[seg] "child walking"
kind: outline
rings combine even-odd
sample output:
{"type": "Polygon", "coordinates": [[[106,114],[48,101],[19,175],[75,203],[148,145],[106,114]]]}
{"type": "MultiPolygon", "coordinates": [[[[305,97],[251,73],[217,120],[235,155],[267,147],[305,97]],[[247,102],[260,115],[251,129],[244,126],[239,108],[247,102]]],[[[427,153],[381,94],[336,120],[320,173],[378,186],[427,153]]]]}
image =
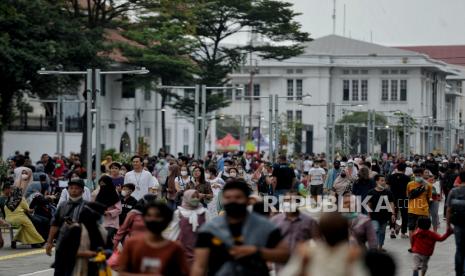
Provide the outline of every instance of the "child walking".
{"type": "Polygon", "coordinates": [[[416,231],[413,234],[411,239],[412,243],[413,263],[414,263],[413,270],[413,276],[424,276],[426,273],[430,256],[432,256],[436,242],[445,240],[453,233],[452,229],[448,228],[446,233],[442,235],[442,236],[430,230],[431,224],[430,218],[426,217],[419,218],[417,223],[418,227],[416,231]]]}

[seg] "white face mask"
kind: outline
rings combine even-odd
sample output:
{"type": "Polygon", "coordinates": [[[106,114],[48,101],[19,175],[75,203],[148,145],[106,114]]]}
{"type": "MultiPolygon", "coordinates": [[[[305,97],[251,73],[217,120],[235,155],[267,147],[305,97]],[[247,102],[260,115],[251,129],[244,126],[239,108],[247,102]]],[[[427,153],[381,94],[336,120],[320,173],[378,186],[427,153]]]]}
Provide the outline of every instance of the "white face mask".
{"type": "Polygon", "coordinates": [[[239,171],[239,174],[242,174],[243,172],[243,170],[241,168],[239,171]]]}
{"type": "Polygon", "coordinates": [[[205,177],[206,179],[210,179],[211,175],[209,173],[205,173],[205,177]]]}
{"type": "Polygon", "coordinates": [[[237,176],[235,172],[229,174],[231,178],[232,177],[233,178],[237,176]]]}
{"type": "Polygon", "coordinates": [[[188,172],[186,171],[181,171],[181,176],[187,176],[188,174],[188,172]]]}
{"type": "Polygon", "coordinates": [[[81,199],[83,197],[81,196],[77,197],[73,197],[69,196],[69,200],[73,201],[77,201],[81,199]]]}
{"type": "Polygon", "coordinates": [[[224,171],[227,172],[229,168],[229,166],[224,166],[224,171]]]}
{"type": "Polygon", "coordinates": [[[21,176],[23,180],[26,180],[30,177],[26,174],[22,174],[22,176],[21,176]]]}
{"type": "Polygon", "coordinates": [[[122,196],[125,197],[129,195],[130,194],[126,191],[124,189],[121,193],[122,196]]]}

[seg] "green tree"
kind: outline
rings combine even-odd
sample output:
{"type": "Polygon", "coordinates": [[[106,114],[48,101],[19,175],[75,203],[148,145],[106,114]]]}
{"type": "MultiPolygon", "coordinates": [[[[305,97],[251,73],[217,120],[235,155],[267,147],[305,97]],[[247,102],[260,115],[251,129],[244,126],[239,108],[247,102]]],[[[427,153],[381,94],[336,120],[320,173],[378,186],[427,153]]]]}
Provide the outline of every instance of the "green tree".
{"type": "MultiPolygon", "coordinates": [[[[183,11],[171,1],[161,1],[160,5],[157,9],[157,15],[145,17],[139,23],[131,25],[129,30],[124,33],[126,37],[138,43],[138,45],[121,45],[124,50],[125,56],[129,59],[129,63],[147,68],[150,72],[145,75],[132,77],[135,84],[145,86],[146,89],[156,90],[156,82],[160,82],[164,85],[177,85],[190,84],[194,82],[194,76],[198,71],[198,67],[189,56],[192,52],[195,44],[195,41],[187,36],[189,27],[188,22],[186,21],[177,20],[183,11]]],[[[161,95],[161,106],[156,108],[160,108],[173,104],[167,100],[172,97],[176,99],[181,97],[166,89],[159,89],[155,91],[161,95]]],[[[162,147],[166,149],[165,126],[165,112],[162,112],[162,147]]],[[[191,97],[190,92],[185,95],[191,97]]]]}
{"type": "MultiPolygon", "coordinates": [[[[292,4],[282,1],[264,0],[176,0],[177,5],[182,7],[185,12],[179,20],[189,22],[193,26],[191,35],[197,42],[197,46],[192,53],[191,57],[199,67],[198,82],[210,86],[222,86],[227,83],[228,79],[227,75],[240,66],[248,53],[254,53],[261,58],[283,60],[301,54],[304,47],[302,43],[310,40],[308,33],[302,32],[300,24],[294,20],[299,14],[292,11],[292,4]],[[238,34],[251,31],[258,36],[262,37],[265,42],[261,44],[233,45],[226,45],[225,40],[238,34]]],[[[207,91],[207,109],[208,113],[227,106],[231,104],[222,91],[207,91]]],[[[189,118],[193,118],[194,108],[194,100],[192,96],[179,98],[173,106],[189,118]]]]}
{"type": "Polygon", "coordinates": [[[0,89],[1,93],[0,108],[1,112],[0,140],[3,144],[3,133],[14,117],[15,107],[15,101],[19,103],[24,91],[41,97],[45,97],[59,93],[69,89],[73,89],[79,84],[79,78],[68,76],[39,76],[36,71],[43,67],[50,68],[66,68],[66,70],[81,70],[94,64],[100,64],[101,60],[97,56],[100,33],[81,28],[80,23],[74,19],[69,17],[60,4],[56,4],[56,1],[40,0],[5,0],[0,2],[0,80],[2,84],[0,89]]]}

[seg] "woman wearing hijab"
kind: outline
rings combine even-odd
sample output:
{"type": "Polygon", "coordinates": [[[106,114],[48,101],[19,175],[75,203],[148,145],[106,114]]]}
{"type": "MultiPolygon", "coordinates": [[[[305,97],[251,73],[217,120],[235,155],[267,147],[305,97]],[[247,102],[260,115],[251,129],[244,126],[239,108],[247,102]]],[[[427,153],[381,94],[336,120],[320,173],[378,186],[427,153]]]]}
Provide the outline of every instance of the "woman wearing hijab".
{"type": "Polygon", "coordinates": [[[4,184],[3,191],[4,196],[7,198],[4,207],[5,219],[9,224],[14,225],[20,226],[19,230],[14,238],[12,242],[12,248],[16,247],[17,240],[23,244],[29,244],[33,247],[41,247],[41,244],[45,242],[43,238],[37,231],[33,224],[29,218],[26,213],[30,213],[32,212],[23,196],[20,188],[16,186],[11,186],[8,184],[4,184]]]}
{"type": "Polygon", "coordinates": [[[104,249],[110,249],[106,242],[107,238],[106,230],[98,222],[102,216],[106,208],[105,206],[97,202],[87,202],[83,208],[79,216],[78,223],[72,223],[64,233],[59,245],[56,250],[55,271],[55,275],[62,275],[66,276],[83,275],[98,275],[98,269],[97,264],[89,261],[89,259],[96,256],[99,250],[104,249]]]}
{"type": "Polygon", "coordinates": [[[122,211],[122,207],[120,199],[115,187],[112,182],[112,178],[106,175],[105,175],[100,178],[99,183],[100,189],[96,197],[96,202],[103,204],[106,208],[104,215],[104,220],[103,225],[108,233],[108,240],[110,244],[119,227],[119,216],[122,211]]]}
{"type": "Polygon", "coordinates": [[[188,264],[192,266],[194,255],[194,249],[197,236],[197,231],[201,225],[205,223],[207,219],[206,215],[208,210],[201,205],[198,190],[190,189],[185,191],[182,201],[182,205],[178,207],[174,214],[174,217],[171,225],[179,225],[179,235],[177,238],[173,236],[172,238],[179,241],[185,251],[188,264]]]}
{"type": "Polygon", "coordinates": [[[19,187],[23,195],[25,193],[28,187],[33,181],[33,179],[32,170],[28,168],[24,167],[21,173],[15,180],[14,186],[19,187]]]}

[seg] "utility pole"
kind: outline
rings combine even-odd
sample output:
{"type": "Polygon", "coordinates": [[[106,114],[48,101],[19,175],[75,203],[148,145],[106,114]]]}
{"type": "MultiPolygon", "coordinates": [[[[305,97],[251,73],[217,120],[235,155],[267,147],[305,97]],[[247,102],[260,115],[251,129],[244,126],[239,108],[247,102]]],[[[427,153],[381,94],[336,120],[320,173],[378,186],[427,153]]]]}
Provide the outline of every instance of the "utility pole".
{"type": "Polygon", "coordinates": [[[199,154],[199,127],[199,106],[200,102],[199,95],[200,93],[201,85],[197,85],[195,86],[194,105],[194,159],[198,158],[199,154]]]}
{"type": "Polygon", "coordinates": [[[272,127],[273,109],[273,97],[270,93],[269,98],[269,159],[271,159],[274,154],[273,153],[273,132],[272,127]]]}
{"type": "Polygon", "coordinates": [[[276,161],[279,154],[279,112],[278,108],[279,104],[279,97],[276,93],[275,96],[275,119],[275,145],[275,149],[273,157],[274,161],[276,161]]]}
{"type": "Polygon", "coordinates": [[[201,88],[201,124],[200,143],[200,149],[199,158],[203,158],[205,154],[205,139],[206,125],[205,123],[207,118],[206,117],[206,104],[207,106],[206,99],[207,88],[206,85],[202,85],[201,88]]]}
{"type": "Polygon", "coordinates": [[[333,12],[332,16],[333,26],[333,36],[336,32],[336,0],[333,0],[333,12]]]}

